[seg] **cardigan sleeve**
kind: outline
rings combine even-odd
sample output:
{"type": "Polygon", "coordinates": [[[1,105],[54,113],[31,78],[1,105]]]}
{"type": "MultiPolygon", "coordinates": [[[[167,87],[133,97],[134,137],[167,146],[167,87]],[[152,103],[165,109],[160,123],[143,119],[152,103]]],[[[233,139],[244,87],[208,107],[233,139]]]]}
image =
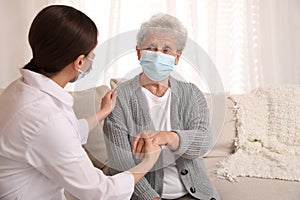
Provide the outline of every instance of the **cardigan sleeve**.
{"type": "MultiPolygon", "coordinates": [[[[130,117],[130,114],[125,115],[122,106],[121,107],[123,101],[124,105],[126,101],[123,100],[119,92],[118,91],[118,96],[116,105],[112,113],[106,118],[103,129],[105,135],[105,139],[108,156],[109,160],[111,174],[115,174],[124,171],[128,170],[136,165],[134,161],[133,155],[131,149],[131,144],[129,139],[130,137],[130,133],[128,133],[128,129],[125,121],[126,117],[130,117]]],[[[147,200],[152,199],[160,196],[151,186],[145,177],[144,177],[139,180],[139,182],[135,185],[135,189],[133,194],[132,199],[137,200],[147,200]]]]}
{"type": "Polygon", "coordinates": [[[190,94],[186,93],[183,94],[187,96],[180,99],[183,101],[187,100],[190,102],[182,102],[181,105],[185,106],[183,110],[184,116],[183,124],[184,130],[172,130],[179,135],[180,139],[179,147],[174,153],[185,158],[190,159],[194,159],[203,156],[209,149],[212,142],[212,137],[209,120],[209,113],[205,98],[201,91],[193,84],[186,84],[190,88],[184,91],[190,91],[190,94]]]}

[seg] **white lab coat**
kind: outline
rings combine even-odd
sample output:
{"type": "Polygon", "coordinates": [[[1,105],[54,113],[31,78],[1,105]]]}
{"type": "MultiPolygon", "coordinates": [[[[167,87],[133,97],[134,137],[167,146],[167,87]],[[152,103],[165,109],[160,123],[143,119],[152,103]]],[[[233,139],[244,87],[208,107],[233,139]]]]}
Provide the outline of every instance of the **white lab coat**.
{"type": "Polygon", "coordinates": [[[9,85],[0,98],[0,199],[15,199],[34,200],[65,199],[63,192],[63,187],[80,199],[97,200],[103,199],[121,200],[130,199],[134,189],[134,176],[129,172],[124,172],[114,176],[109,177],[104,175],[101,170],[95,169],[81,145],[86,142],[89,128],[86,120],[78,120],[75,115],[72,108],[73,104],[73,97],[56,83],[50,79],[40,74],[32,72],[28,70],[21,69],[22,77],[9,85]]]}

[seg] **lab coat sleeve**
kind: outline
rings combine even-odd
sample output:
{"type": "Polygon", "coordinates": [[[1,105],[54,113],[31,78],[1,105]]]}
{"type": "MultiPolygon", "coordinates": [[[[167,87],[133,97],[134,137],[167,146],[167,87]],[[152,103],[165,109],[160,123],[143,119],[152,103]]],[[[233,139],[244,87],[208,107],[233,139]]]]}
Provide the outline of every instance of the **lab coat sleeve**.
{"type": "Polygon", "coordinates": [[[81,142],[82,144],[86,144],[88,139],[89,133],[89,125],[86,119],[79,119],[78,121],[78,125],[79,133],[81,138],[81,142]]]}
{"type": "Polygon", "coordinates": [[[81,145],[81,139],[70,122],[62,115],[60,115],[51,117],[45,125],[41,127],[34,138],[30,142],[26,154],[27,162],[37,169],[48,178],[55,182],[62,187],[66,189],[75,196],[80,199],[101,200],[120,200],[125,200],[130,198],[134,190],[134,176],[128,171],[112,176],[105,176],[101,170],[95,169],[81,145]]]}

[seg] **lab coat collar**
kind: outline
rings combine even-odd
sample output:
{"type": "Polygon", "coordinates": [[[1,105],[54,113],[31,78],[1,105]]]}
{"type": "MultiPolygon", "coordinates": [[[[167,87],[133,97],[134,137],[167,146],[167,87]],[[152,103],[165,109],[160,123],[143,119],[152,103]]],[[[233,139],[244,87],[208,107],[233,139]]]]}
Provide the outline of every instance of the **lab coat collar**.
{"type": "Polygon", "coordinates": [[[72,107],[74,102],[74,100],[72,96],[63,88],[51,79],[41,74],[25,69],[20,69],[20,72],[22,75],[24,83],[33,87],[55,98],[61,102],[68,107],[72,107]]]}

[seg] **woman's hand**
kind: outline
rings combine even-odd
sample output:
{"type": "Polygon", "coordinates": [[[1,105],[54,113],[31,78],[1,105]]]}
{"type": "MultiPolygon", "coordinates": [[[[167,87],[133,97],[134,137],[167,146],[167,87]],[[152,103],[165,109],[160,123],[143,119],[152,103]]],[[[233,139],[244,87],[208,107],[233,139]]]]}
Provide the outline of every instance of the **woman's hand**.
{"type": "Polygon", "coordinates": [[[103,119],[109,115],[112,111],[114,108],[116,104],[117,92],[113,89],[109,91],[108,91],[104,97],[102,98],[100,111],[98,112],[101,112],[101,115],[103,119]]]}
{"type": "Polygon", "coordinates": [[[144,143],[143,159],[141,163],[134,167],[129,170],[133,175],[135,180],[135,184],[152,168],[158,159],[161,152],[161,149],[159,145],[155,144],[151,138],[144,138],[142,139],[144,143]]]}
{"type": "Polygon", "coordinates": [[[102,99],[101,103],[101,107],[99,111],[92,115],[88,117],[86,117],[86,119],[88,122],[89,126],[89,130],[90,130],[94,129],[97,125],[111,113],[115,106],[116,102],[117,94],[115,90],[111,90],[106,93],[106,94],[102,99]]]}
{"type": "Polygon", "coordinates": [[[132,144],[132,152],[136,154],[136,158],[140,159],[144,157],[143,156],[145,152],[145,140],[146,138],[151,140],[154,144],[161,146],[166,145],[169,149],[174,151],[178,149],[180,140],[178,134],[174,132],[170,131],[143,131],[134,137],[132,144]]]}
{"type": "Polygon", "coordinates": [[[161,152],[161,147],[157,144],[154,143],[152,138],[144,138],[143,141],[144,139],[143,145],[144,143],[143,156],[143,161],[152,161],[156,162],[161,152]]]}

